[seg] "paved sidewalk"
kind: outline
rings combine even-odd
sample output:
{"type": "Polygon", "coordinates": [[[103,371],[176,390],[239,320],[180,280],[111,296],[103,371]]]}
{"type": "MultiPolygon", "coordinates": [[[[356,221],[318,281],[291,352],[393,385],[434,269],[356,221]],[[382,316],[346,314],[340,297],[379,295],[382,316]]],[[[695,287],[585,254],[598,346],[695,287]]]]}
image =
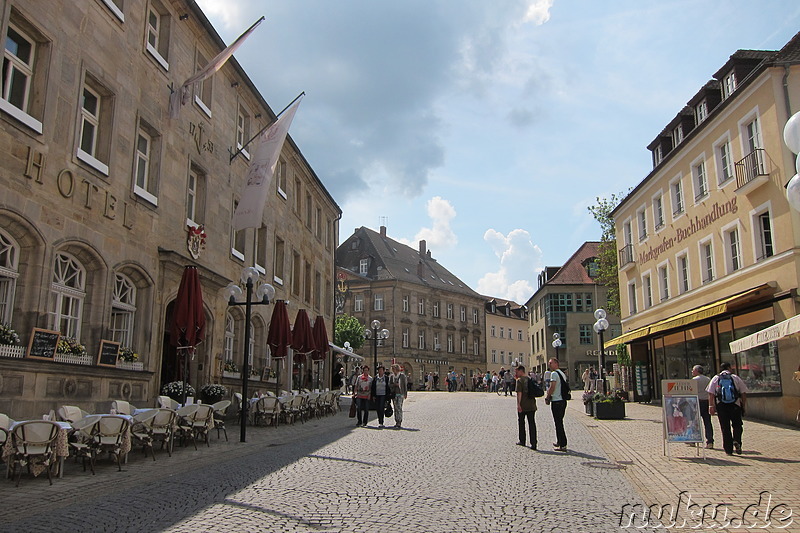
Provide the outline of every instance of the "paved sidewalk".
{"type": "MultiPolygon", "coordinates": [[[[743,438],[743,455],[728,456],[722,451],[717,419],[713,419],[717,449],[705,450],[705,460],[699,450],[684,443],[669,444],[670,458],[664,455],[662,432],[662,411],[660,406],[631,403],[626,404],[626,420],[597,420],[585,414],[580,401],[572,401],[568,412],[570,417],[581,421],[608,455],[610,461],[625,466],[624,473],[648,505],[676,505],[681,492],[685,491],[682,507],[685,511],[688,497],[700,506],[725,504],[729,512],[728,518],[740,520],[745,511],[759,509],[758,514],[748,514],[743,523],[732,520],[732,525],[742,524],[752,526],[739,528],[729,527],[723,531],[779,531],[800,532],[800,429],[745,420],[743,438]],[[788,509],[791,515],[789,527],[780,529],[780,512],[788,509]],[[775,510],[767,527],[765,512],[767,506],[775,510]]],[[[707,525],[702,531],[721,528],[707,525]]],[[[686,512],[687,525],[694,524],[686,512]]]]}

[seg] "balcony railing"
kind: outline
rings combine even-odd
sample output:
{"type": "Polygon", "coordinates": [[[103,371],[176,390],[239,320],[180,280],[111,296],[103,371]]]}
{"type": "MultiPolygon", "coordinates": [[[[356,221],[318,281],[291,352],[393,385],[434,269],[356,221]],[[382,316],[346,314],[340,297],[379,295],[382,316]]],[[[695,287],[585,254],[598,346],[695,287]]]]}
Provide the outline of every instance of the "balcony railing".
{"type": "Polygon", "coordinates": [[[633,244],[628,244],[619,250],[619,269],[629,264],[634,263],[634,259],[633,244]]]}
{"type": "Polygon", "coordinates": [[[735,163],[735,167],[737,183],[737,188],[741,188],[752,182],[758,178],[769,176],[771,171],[768,157],[764,149],[758,147],[739,161],[735,163]]]}

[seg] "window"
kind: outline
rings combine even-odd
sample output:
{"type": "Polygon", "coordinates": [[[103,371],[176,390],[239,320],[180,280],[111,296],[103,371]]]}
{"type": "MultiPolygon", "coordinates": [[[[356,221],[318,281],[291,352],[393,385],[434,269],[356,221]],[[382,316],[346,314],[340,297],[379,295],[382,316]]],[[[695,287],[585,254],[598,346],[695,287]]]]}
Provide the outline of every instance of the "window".
{"type": "Polygon", "coordinates": [[[747,162],[749,167],[749,171],[752,176],[767,175],[763,154],[757,151],[763,147],[760,130],[759,119],[756,117],[745,124],[743,128],[743,141],[744,145],[743,150],[746,155],[754,154],[747,162]]]}
{"type": "Polygon", "coordinates": [[[438,351],[442,348],[441,347],[439,340],[439,334],[440,333],[436,332],[433,335],[433,346],[434,350],[438,351]]]}
{"type": "Polygon", "coordinates": [[[311,304],[312,300],[312,271],[310,263],[307,261],[304,262],[304,302],[311,304]]]}
{"type": "Polygon", "coordinates": [[[285,245],[284,240],[277,236],[275,238],[274,260],[273,269],[273,279],[278,285],[283,285],[284,275],[285,253],[285,245]]]}
{"type": "Polygon", "coordinates": [[[651,308],[653,304],[652,283],[651,276],[647,274],[643,276],[643,284],[644,308],[646,309],[651,308]]]}
{"type": "Polygon", "coordinates": [[[384,302],[383,295],[381,294],[375,294],[374,297],[374,310],[379,311],[385,310],[384,309],[384,302]]]}
{"type": "Polygon", "coordinates": [[[677,127],[673,129],[672,134],[672,141],[673,147],[675,147],[682,142],[683,138],[683,130],[680,124],[677,127]]]}
{"type": "Polygon", "coordinates": [[[688,291],[690,287],[689,284],[689,265],[688,256],[685,254],[678,256],[677,260],[679,281],[679,290],[681,294],[682,294],[688,291]]]}
{"type": "Polygon", "coordinates": [[[501,326],[499,329],[500,333],[500,338],[503,339],[505,338],[505,331],[504,327],[501,326]]]}
{"type": "MultiPolygon", "coordinates": [[[[299,296],[301,291],[301,260],[300,255],[297,251],[293,251],[292,260],[292,293],[299,296]]],[[[363,311],[363,299],[361,306],[363,311]]]]}
{"type": "Polygon", "coordinates": [[[579,324],[579,344],[584,345],[591,345],[593,342],[593,324],[579,324]]]}
{"type": "Polygon", "coordinates": [[[64,336],[80,340],[82,321],[82,309],[84,300],[86,296],[86,272],[81,263],[67,253],[60,252],[56,254],[51,288],[52,296],[52,306],[50,310],[50,328],[59,331],[64,336]]]}
{"type": "Polygon", "coordinates": [[[706,119],[708,115],[708,107],[705,99],[698,103],[695,107],[695,124],[698,125],[706,119]]]}
{"type": "Polygon", "coordinates": [[[495,364],[497,363],[497,352],[494,348],[491,352],[492,363],[495,364]]]}
{"type": "Polygon", "coordinates": [[[326,217],[326,225],[325,242],[325,246],[327,250],[331,250],[331,248],[333,241],[333,224],[330,217],[326,217]]]}
{"type": "Polygon", "coordinates": [[[473,339],[473,355],[479,355],[479,342],[477,339],[473,339]]]}
{"type": "Polygon", "coordinates": [[[169,70],[168,58],[169,52],[169,31],[170,27],[168,11],[164,9],[162,5],[155,0],[151,0],[151,4],[147,14],[147,22],[146,29],[147,33],[146,44],[146,50],[164,70],[169,70]]]}
{"type": "Polygon", "coordinates": [[[466,344],[467,340],[465,336],[461,336],[460,339],[460,347],[462,355],[467,353],[467,349],[466,344]]]}
{"type": "Polygon", "coordinates": [[[120,343],[121,347],[128,347],[133,348],[133,336],[136,308],[136,287],[128,277],[122,274],[116,273],[112,300],[111,323],[111,340],[120,343]]]}
{"type": "Polygon", "coordinates": [[[287,198],[287,164],[283,158],[279,158],[277,164],[275,173],[276,179],[277,191],[280,196],[285,199],[287,198]]]}
{"type": "Polygon", "coordinates": [[[740,269],[742,265],[740,240],[738,226],[724,233],[725,235],[725,242],[727,250],[727,264],[728,272],[734,272],[740,269]]]}
{"type": "Polygon", "coordinates": [[[660,295],[660,299],[662,302],[669,299],[669,276],[668,265],[664,264],[658,268],[658,272],[660,295]]]}
{"type": "Polygon", "coordinates": [[[136,142],[134,158],[134,193],[154,206],[158,206],[158,168],[157,161],[160,143],[160,137],[151,127],[141,120],[136,135],[136,142]]]}
{"type": "Polygon", "coordinates": [[[628,299],[630,314],[632,315],[638,312],[637,308],[636,289],[635,282],[633,282],[628,285],[628,299]]]}
{"type": "Polygon", "coordinates": [[[315,211],[315,236],[318,240],[322,240],[322,213],[321,208],[317,207],[315,211]]]}
{"type": "Polygon", "coordinates": [[[204,220],[205,190],[205,176],[197,167],[193,166],[190,169],[187,184],[186,216],[187,220],[187,225],[195,225],[203,224],[204,220]]]}
{"type": "Polygon", "coordinates": [[[641,210],[637,212],[639,239],[641,241],[645,240],[648,237],[646,212],[643,207],[641,210]]]}
{"type": "Polygon", "coordinates": [[[505,364],[505,352],[506,351],[502,350],[500,352],[500,362],[501,364],[505,364]]]}
{"type": "Polygon", "coordinates": [[[369,258],[365,258],[360,260],[359,265],[359,274],[362,275],[367,275],[368,271],[369,263],[369,258]]]}
{"type": "Polygon", "coordinates": [[[477,309],[475,308],[474,307],[472,311],[473,317],[473,324],[478,324],[479,322],[479,314],[477,309]]]}
{"type": "Polygon", "coordinates": [[[77,158],[108,177],[109,172],[108,165],[109,159],[111,132],[111,115],[112,99],[111,95],[87,74],[81,90],[79,143],[77,153],[77,158]]]}
{"type": "Polygon", "coordinates": [[[769,211],[765,211],[756,216],[756,227],[758,231],[757,238],[757,260],[761,260],[772,256],[774,253],[773,235],[771,227],[771,219],[769,211]]]}
{"type": "Polygon", "coordinates": [[[407,348],[409,347],[410,337],[410,335],[409,328],[404,328],[402,332],[402,347],[407,348]]]}
{"type": "MultiPolygon", "coordinates": [[[[214,77],[212,76],[204,80],[194,84],[195,90],[194,102],[207,117],[211,118],[212,84],[214,77]]],[[[207,65],[208,61],[203,53],[197,50],[195,61],[195,73],[199,72],[207,65]]]]}
{"type": "MultiPolygon", "coordinates": [[[[246,150],[245,145],[249,140],[250,133],[250,117],[246,110],[240,105],[238,109],[236,129],[236,149],[241,151],[245,158],[250,159],[250,153],[246,150]]],[[[277,175],[280,171],[281,161],[279,161],[276,170],[277,175]]]]}
{"type": "MultiPolygon", "coordinates": [[[[34,64],[37,54],[36,41],[13,23],[9,23],[7,33],[4,53],[2,77],[2,100],[0,100],[0,108],[38,133],[42,134],[42,126],[41,121],[34,118],[32,109],[35,105],[34,98],[34,64]]],[[[35,114],[40,117],[40,112],[35,114]]]]}
{"type": "Polygon", "coordinates": [[[294,210],[295,214],[299,217],[301,216],[302,208],[302,187],[301,182],[299,178],[295,178],[295,182],[294,191],[295,195],[294,210]]]}
{"type": "MultiPolygon", "coordinates": [[[[237,232],[233,227],[233,222],[231,222],[231,255],[244,262],[244,250],[245,244],[244,242],[247,230],[241,229],[237,232]]],[[[231,211],[231,216],[232,218],[239,204],[235,199],[233,205],[233,211],[231,211]]]]}
{"type": "Polygon", "coordinates": [[[632,230],[631,221],[626,221],[623,225],[623,237],[625,245],[629,245],[633,243],[632,230]]]}
{"type": "Polygon", "coordinates": [[[461,307],[460,305],[460,318],[461,322],[466,322],[466,307],[462,305],[461,307]]]}
{"type": "Polygon", "coordinates": [[[735,73],[736,72],[732,71],[723,78],[722,89],[722,96],[723,100],[726,99],[736,90],[737,84],[735,73]]]}
{"type": "Polygon", "coordinates": [[[425,349],[425,334],[424,330],[420,330],[418,334],[418,349],[425,349]]]}
{"type": "Polygon", "coordinates": [[[708,189],[705,165],[705,161],[703,160],[693,166],[692,170],[694,183],[695,201],[698,201],[704,198],[708,193],[708,189]]]}
{"type": "Polygon", "coordinates": [[[0,229],[0,323],[10,324],[12,319],[16,284],[19,274],[18,266],[19,256],[19,246],[12,237],[0,229]]]}
{"type": "Polygon", "coordinates": [[[702,273],[702,282],[707,283],[713,281],[714,277],[713,248],[712,243],[710,240],[700,244],[701,271],[702,273]]]}
{"type": "Polygon", "coordinates": [[[440,302],[436,300],[433,304],[433,317],[438,318],[440,315],[440,302]]]}
{"type": "Polygon", "coordinates": [[[109,10],[118,18],[120,22],[124,22],[123,3],[124,0],[102,0],[109,10]]]}
{"type": "Polygon", "coordinates": [[[653,165],[654,167],[658,165],[663,159],[663,151],[661,146],[659,145],[652,151],[653,165]]]}
{"type": "Polygon", "coordinates": [[[357,312],[363,312],[364,308],[364,305],[363,294],[356,294],[354,297],[354,311],[357,312]]]}
{"type": "Polygon", "coordinates": [[[727,140],[717,146],[716,149],[718,176],[718,183],[721,185],[729,181],[734,177],[733,168],[733,163],[731,155],[730,142],[727,140]]]}
{"type": "Polygon", "coordinates": [[[490,331],[490,335],[493,337],[496,337],[496,327],[495,325],[491,325],[490,331]]]}
{"type": "Polygon", "coordinates": [[[418,302],[418,314],[421,315],[425,315],[425,303],[423,298],[420,298],[418,302]]]}
{"type": "Polygon", "coordinates": [[[523,341],[523,334],[522,330],[518,330],[518,341],[523,341]]]}
{"type": "Polygon", "coordinates": [[[447,352],[449,353],[453,353],[454,349],[454,345],[453,336],[452,334],[448,334],[447,337],[447,352]]]}
{"type": "Polygon", "coordinates": [[[453,309],[453,305],[452,303],[448,303],[447,306],[447,319],[453,319],[454,317],[453,309]]]}
{"type": "Polygon", "coordinates": [[[314,276],[314,307],[317,309],[321,309],[322,303],[322,280],[320,272],[315,271],[314,276]]]}
{"type": "Polygon", "coordinates": [[[225,362],[229,361],[233,361],[235,348],[235,322],[233,317],[230,313],[226,313],[226,323],[224,339],[224,358],[225,362]]]}
{"type": "Polygon", "coordinates": [[[653,199],[653,212],[655,229],[658,230],[664,227],[664,223],[663,202],[663,198],[660,194],[653,199]]]}
{"type": "Polygon", "coordinates": [[[404,295],[402,299],[402,308],[403,312],[409,312],[410,310],[409,296],[408,295],[404,295]]]}
{"type": "Polygon", "coordinates": [[[266,226],[262,225],[254,231],[253,256],[253,264],[262,275],[266,272],[265,266],[268,264],[268,241],[269,235],[266,226]]]}
{"type": "Polygon", "coordinates": [[[547,296],[547,306],[546,315],[549,324],[553,326],[566,326],[566,314],[573,311],[572,293],[554,293],[547,296]]]}
{"type": "Polygon", "coordinates": [[[307,191],[305,199],[306,203],[306,225],[308,229],[312,229],[313,209],[313,202],[311,194],[307,191]]]}

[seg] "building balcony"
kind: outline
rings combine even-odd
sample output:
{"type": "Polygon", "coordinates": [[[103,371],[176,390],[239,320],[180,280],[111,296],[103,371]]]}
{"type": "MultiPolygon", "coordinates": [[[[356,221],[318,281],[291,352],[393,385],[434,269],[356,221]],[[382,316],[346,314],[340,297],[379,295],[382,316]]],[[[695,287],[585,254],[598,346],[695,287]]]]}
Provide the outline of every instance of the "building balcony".
{"type": "Polygon", "coordinates": [[[735,168],[737,183],[737,187],[736,192],[740,194],[747,194],[755,190],[769,181],[769,176],[771,172],[771,162],[764,149],[759,148],[754,150],[739,161],[735,163],[735,168]]]}
{"type": "Polygon", "coordinates": [[[619,250],[618,269],[623,270],[635,263],[635,258],[632,244],[627,244],[619,250]]]}

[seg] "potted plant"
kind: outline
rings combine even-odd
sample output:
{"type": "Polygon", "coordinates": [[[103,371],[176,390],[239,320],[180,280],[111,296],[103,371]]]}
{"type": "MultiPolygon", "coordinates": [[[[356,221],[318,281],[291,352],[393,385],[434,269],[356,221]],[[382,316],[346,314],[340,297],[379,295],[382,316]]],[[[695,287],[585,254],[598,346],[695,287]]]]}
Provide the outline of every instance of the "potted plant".
{"type": "Polygon", "coordinates": [[[143,364],[138,361],[139,355],[132,349],[128,347],[121,347],[118,356],[117,367],[132,370],[143,370],[143,364]]]}
{"type": "Polygon", "coordinates": [[[260,381],[262,372],[261,370],[255,367],[251,367],[250,370],[250,374],[249,379],[251,380],[255,380],[260,381]]]}
{"type": "Polygon", "coordinates": [[[58,342],[56,352],[54,359],[57,362],[76,364],[91,365],[93,361],[87,352],[85,346],[79,343],[75,338],[61,337],[58,342]]]}
{"type": "Polygon", "coordinates": [[[592,416],[594,415],[593,402],[595,394],[592,392],[583,392],[582,398],[584,405],[586,414],[592,416]]]}
{"type": "Polygon", "coordinates": [[[201,398],[204,403],[209,403],[211,404],[216,403],[223,399],[228,393],[227,388],[220,384],[207,384],[200,388],[200,392],[201,398]]]}
{"type": "Polygon", "coordinates": [[[237,378],[241,377],[238,367],[232,359],[227,359],[224,364],[223,371],[223,376],[231,378],[237,378]]]}
{"type": "Polygon", "coordinates": [[[24,354],[24,347],[19,345],[20,341],[19,336],[16,331],[7,324],[0,324],[0,356],[21,358],[24,354]]]}
{"type": "MultiPolygon", "coordinates": [[[[178,402],[183,402],[183,395],[184,381],[173,381],[175,382],[170,382],[164,385],[161,390],[161,394],[169,397],[178,402]]],[[[195,397],[195,389],[190,385],[186,383],[186,397],[195,397]]]]}
{"type": "Polygon", "coordinates": [[[596,419],[625,419],[625,405],[621,397],[618,393],[606,394],[599,393],[594,396],[593,403],[594,414],[596,419]]]}

